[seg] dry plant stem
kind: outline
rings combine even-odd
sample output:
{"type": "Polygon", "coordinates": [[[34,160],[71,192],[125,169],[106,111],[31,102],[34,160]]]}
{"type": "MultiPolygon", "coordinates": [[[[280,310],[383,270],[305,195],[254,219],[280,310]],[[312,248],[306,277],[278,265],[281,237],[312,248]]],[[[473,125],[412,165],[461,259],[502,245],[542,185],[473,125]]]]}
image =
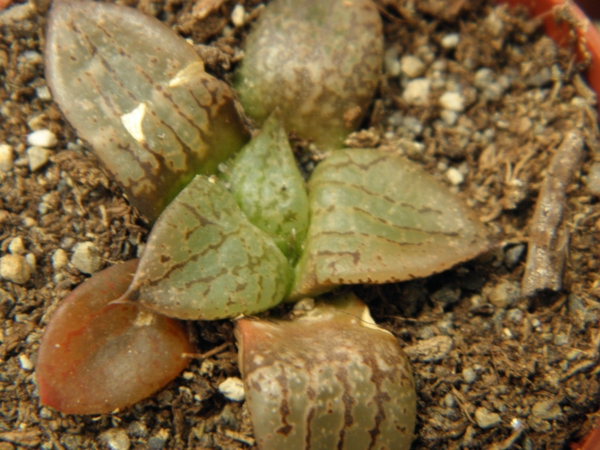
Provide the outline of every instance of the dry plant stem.
{"type": "Polygon", "coordinates": [[[538,291],[549,289],[558,292],[562,287],[564,264],[568,248],[569,232],[565,217],[566,190],[575,173],[580,167],[583,155],[583,140],[579,132],[570,132],[565,138],[552,159],[538,198],[530,228],[529,244],[525,274],[522,281],[522,291],[524,296],[532,296],[538,291]]]}

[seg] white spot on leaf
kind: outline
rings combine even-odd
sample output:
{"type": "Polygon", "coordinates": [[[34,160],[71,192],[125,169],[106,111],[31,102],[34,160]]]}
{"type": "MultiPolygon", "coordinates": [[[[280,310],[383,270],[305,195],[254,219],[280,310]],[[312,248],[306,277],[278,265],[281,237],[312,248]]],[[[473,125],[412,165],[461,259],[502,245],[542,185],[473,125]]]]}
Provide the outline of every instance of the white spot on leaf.
{"type": "Polygon", "coordinates": [[[202,61],[196,61],[186,67],[177,73],[174,78],[169,81],[169,87],[177,87],[188,83],[198,74],[204,73],[204,65],[202,61]]]}
{"type": "Polygon", "coordinates": [[[143,131],[142,126],[142,122],[145,116],[147,107],[145,103],[142,102],[134,109],[130,112],[121,116],[121,120],[123,124],[126,129],[139,143],[143,144],[146,140],[143,131]]]}

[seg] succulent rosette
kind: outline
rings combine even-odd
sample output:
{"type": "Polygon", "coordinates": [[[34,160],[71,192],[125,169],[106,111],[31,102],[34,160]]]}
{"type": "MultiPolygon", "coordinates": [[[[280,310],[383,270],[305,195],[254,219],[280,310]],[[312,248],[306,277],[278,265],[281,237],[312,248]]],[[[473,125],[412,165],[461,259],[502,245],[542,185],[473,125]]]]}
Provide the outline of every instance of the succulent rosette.
{"type": "MultiPolygon", "coordinates": [[[[59,105],[82,138],[90,142],[99,161],[153,227],[139,262],[116,265],[92,277],[73,292],[52,319],[41,346],[37,371],[42,403],[69,413],[100,413],[132,404],[162,387],[185,367],[184,354],[193,348],[175,319],[213,320],[255,315],[281,303],[321,295],[341,285],[401,281],[442,271],[491,248],[486,229],[445,186],[396,153],[372,149],[341,149],[344,138],[358,127],[376,90],[381,69],[383,45],[381,20],[371,0],[291,1],[270,1],[247,40],[246,55],[234,78],[244,108],[260,128],[251,140],[228,85],[205,72],[203,63],[190,45],[159,21],[124,6],[85,2],[55,2],[50,17],[46,50],[48,82],[59,105]],[[287,137],[293,132],[331,152],[305,182],[297,166],[287,137]]],[[[410,368],[395,337],[377,327],[362,302],[350,295],[332,301],[320,300],[314,309],[292,320],[243,319],[236,322],[241,364],[253,423],[260,448],[281,448],[306,442],[320,448],[348,448],[353,443],[365,448],[408,448],[413,435],[416,396],[410,368]]]]}

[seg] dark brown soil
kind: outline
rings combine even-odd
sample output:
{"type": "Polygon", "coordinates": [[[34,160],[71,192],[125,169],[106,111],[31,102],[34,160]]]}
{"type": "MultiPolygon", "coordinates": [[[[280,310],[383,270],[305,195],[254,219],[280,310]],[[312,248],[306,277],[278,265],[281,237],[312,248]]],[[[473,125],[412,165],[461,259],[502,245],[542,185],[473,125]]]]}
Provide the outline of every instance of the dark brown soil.
{"type": "MultiPolygon", "coordinates": [[[[370,305],[375,320],[397,335],[413,364],[418,390],[418,422],[413,449],[445,448],[558,449],[583,436],[593,423],[600,399],[600,293],[599,278],[600,201],[588,186],[588,173],[600,150],[594,96],[583,86],[572,51],[556,48],[533,19],[479,0],[378,0],[385,27],[388,51],[386,73],[363,130],[350,137],[348,146],[378,146],[401,150],[459,193],[488,225],[498,243],[495,251],[474,261],[427,279],[391,285],[353,288],[370,305]],[[585,141],[585,162],[566,190],[570,239],[563,289],[525,300],[519,293],[525,265],[528,226],[550,159],[568,131],[580,132],[585,141]],[[429,100],[419,107],[410,104],[403,95],[408,78],[394,74],[395,61],[404,54],[416,55],[426,67],[422,77],[432,80],[429,100]],[[460,92],[466,108],[454,117],[441,110],[438,100],[447,89],[460,92]],[[444,38],[455,33],[461,38],[456,47],[443,45],[444,38]],[[479,69],[491,68],[493,79],[476,78],[479,69]]],[[[193,360],[184,373],[158,394],[127,409],[102,416],[66,416],[39,404],[33,367],[43,330],[60,301],[86,277],[70,264],[55,271],[51,257],[61,247],[70,258],[74,243],[93,242],[101,251],[104,266],[134,257],[148,234],[115,185],[107,179],[53,102],[44,98],[43,48],[47,0],[32,0],[0,13],[0,142],[14,149],[14,168],[0,172],[0,256],[7,254],[10,242],[20,236],[29,262],[36,261],[32,278],[22,285],[0,280],[0,450],[19,448],[66,449],[111,448],[248,448],[254,443],[246,405],[228,401],[216,389],[227,376],[239,376],[232,326],[228,321],[189,324],[201,352],[212,352],[210,357],[193,360]],[[33,129],[50,128],[60,138],[47,164],[33,173],[29,166],[26,137],[33,129]]],[[[123,2],[164,20],[196,44],[207,62],[207,71],[226,79],[239,60],[244,37],[263,6],[256,0],[198,0],[195,7],[186,0],[132,0],[123,2]],[[237,3],[245,6],[248,24],[234,29],[230,14],[237,3]]],[[[317,151],[305,142],[296,141],[297,151],[308,148],[301,160],[308,167],[317,151]]]]}

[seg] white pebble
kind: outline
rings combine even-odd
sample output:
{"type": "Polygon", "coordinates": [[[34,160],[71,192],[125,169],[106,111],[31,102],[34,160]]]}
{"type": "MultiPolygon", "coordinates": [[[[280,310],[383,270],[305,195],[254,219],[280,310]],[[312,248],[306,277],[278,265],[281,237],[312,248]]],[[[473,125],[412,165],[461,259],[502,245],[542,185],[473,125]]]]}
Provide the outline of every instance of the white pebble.
{"type": "Polygon", "coordinates": [[[424,106],[428,103],[431,85],[431,81],[427,79],[423,78],[418,78],[409,82],[406,87],[403,93],[402,97],[404,101],[408,104],[412,106],[424,106]]]}
{"type": "Polygon", "coordinates": [[[71,258],[71,264],[81,272],[88,274],[92,274],[98,271],[101,265],[101,259],[99,250],[93,243],[89,242],[77,243],[73,248],[73,254],[71,258]]]}
{"type": "Polygon", "coordinates": [[[14,156],[12,146],[5,144],[0,144],[0,170],[6,172],[10,171],[13,167],[14,156]]]}
{"type": "Polygon", "coordinates": [[[459,117],[458,113],[454,111],[444,109],[440,112],[440,116],[446,125],[450,126],[454,126],[457,122],[459,117]]]}
{"type": "Polygon", "coordinates": [[[131,443],[126,431],[123,429],[114,428],[103,432],[97,437],[101,440],[107,445],[110,450],[129,450],[131,443]]]}
{"type": "Polygon", "coordinates": [[[44,85],[42,86],[36,87],[36,92],[37,96],[39,99],[47,101],[52,100],[52,96],[48,86],[44,85]]]}
{"type": "Polygon", "coordinates": [[[58,248],[54,253],[51,258],[52,260],[52,266],[54,270],[59,270],[67,265],[68,261],[68,257],[66,252],[62,249],[58,248]]]}
{"type": "Polygon", "coordinates": [[[590,191],[593,195],[600,196],[600,163],[594,162],[590,168],[588,175],[588,187],[590,191]]]}
{"type": "Polygon", "coordinates": [[[11,240],[8,246],[8,249],[11,254],[15,255],[19,255],[25,253],[25,247],[22,239],[19,235],[11,240]]]}
{"type": "Polygon", "coordinates": [[[424,63],[419,58],[412,55],[407,55],[402,57],[400,61],[401,65],[401,71],[405,74],[410,78],[416,78],[420,76],[424,73],[426,67],[424,63]]]}
{"type": "Polygon", "coordinates": [[[237,27],[242,27],[245,23],[245,17],[246,15],[245,10],[243,5],[239,4],[234,7],[234,8],[231,14],[231,20],[233,24],[237,27]]]}
{"type": "Polygon", "coordinates": [[[0,275],[5,279],[13,282],[17,284],[24,284],[31,278],[31,270],[24,257],[20,255],[7,254],[0,259],[0,275]]]}
{"type": "Polygon", "coordinates": [[[38,146],[48,148],[56,146],[58,142],[56,135],[48,129],[41,129],[34,132],[28,135],[27,140],[30,145],[34,146],[38,146]]]}
{"type": "Polygon", "coordinates": [[[464,181],[464,175],[457,169],[453,167],[451,167],[446,171],[445,175],[449,182],[453,185],[457,186],[463,183],[464,181]]]}
{"type": "Polygon", "coordinates": [[[242,402],[245,398],[245,394],[242,379],[235,377],[229,377],[218,386],[218,391],[222,394],[228,399],[233,401],[242,402]]]}
{"type": "Polygon", "coordinates": [[[483,429],[487,429],[495,427],[503,422],[499,414],[492,412],[488,410],[484,407],[480,407],[475,410],[475,419],[479,427],[483,429]]]}
{"type": "Polygon", "coordinates": [[[460,35],[457,33],[452,33],[443,37],[441,41],[441,46],[445,49],[452,49],[457,47],[460,41],[460,35]]]}
{"type": "Polygon", "coordinates": [[[464,111],[465,107],[465,98],[460,93],[454,92],[447,92],[441,95],[439,100],[441,107],[447,110],[458,112],[464,111]]]}
{"type": "Polygon", "coordinates": [[[34,254],[32,253],[27,253],[25,256],[25,260],[32,272],[35,272],[37,267],[37,260],[34,254]]]}
{"type": "Polygon", "coordinates": [[[34,172],[43,167],[48,161],[50,157],[51,152],[45,148],[38,146],[34,146],[27,149],[27,154],[29,167],[32,172],[34,172]]]}
{"type": "Polygon", "coordinates": [[[385,51],[384,60],[386,74],[392,77],[396,77],[400,75],[402,68],[401,64],[398,58],[398,47],[392,47],[385,51]]]}
{"type": "Polygon", "coordinates": [[[29,359],[27,355],[23,354],[22,354],[18,357],[20,365],[23,370],[30,371],[34,368],[34,366],[30,359],[29,359]]]}

